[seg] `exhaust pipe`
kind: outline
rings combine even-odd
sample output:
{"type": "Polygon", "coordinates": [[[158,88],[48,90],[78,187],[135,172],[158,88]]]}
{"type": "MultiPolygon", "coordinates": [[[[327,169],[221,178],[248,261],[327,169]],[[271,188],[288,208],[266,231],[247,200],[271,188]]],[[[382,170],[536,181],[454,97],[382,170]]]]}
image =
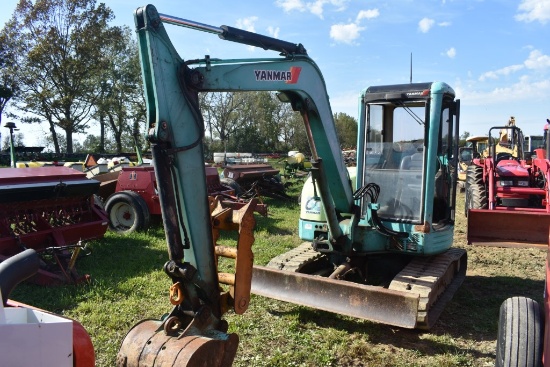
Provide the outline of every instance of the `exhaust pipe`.
{"type": "Polygon", "coordinates": [[[28,249],[7,259],[0,264],[0,290],[4,306],[7,305],[8,298],[11,292],[18,284],[34,275],[39,269],[39,257],[35,250],[31,249],[28,249]]]}

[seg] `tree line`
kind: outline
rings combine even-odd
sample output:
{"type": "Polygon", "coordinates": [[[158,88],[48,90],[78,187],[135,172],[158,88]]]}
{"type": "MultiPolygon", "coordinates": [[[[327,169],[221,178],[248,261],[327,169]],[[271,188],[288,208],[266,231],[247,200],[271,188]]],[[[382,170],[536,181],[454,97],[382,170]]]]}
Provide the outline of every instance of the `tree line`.
{"type": "MultiPolygon", "coordinates": [[[[136,39],[129,27],[110,25],[115,17],[110,7],[92,0],[20,0],[11,18],[0,31],[0,124],[3,116],[25,124],[47,124],[49,133],[46,139],[56,153],[72,153],[82,151],[98,153],[119,153],[133,151],[137,143],[142,150],[147,148],[143,136],[147,130],[146,111],[136,39]],[[99,126],[99,135],[89,135],[82,144],[74,141],[74,134],[87,133],[92,126],[99,126]],[[9,104],[9,113],[5,113],[9,104]]],[[[283,152],[294,149],[309,154],[305,129],[300,115],[292,110],[289,104],[280,103],[273,92],[226,93],[201,93],[200,102],[206,127],[205,146],[207,156],[214,151],[265,152],[283,152]]],[[[334,115],[342,147],[349,148],[356,144],[357,121],[349,115],[339,113],[334,115]]],[[[23,137],[19,133],[15,141],[21,143],[23,137]]]]}

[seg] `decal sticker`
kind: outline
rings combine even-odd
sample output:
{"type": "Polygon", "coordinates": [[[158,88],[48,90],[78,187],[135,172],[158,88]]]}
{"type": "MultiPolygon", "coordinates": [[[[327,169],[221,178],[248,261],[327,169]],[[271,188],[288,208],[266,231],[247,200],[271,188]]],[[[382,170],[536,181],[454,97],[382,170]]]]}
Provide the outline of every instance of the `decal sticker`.
{"type": "Polygon", "coordinates": [[[256,81],[283,81],[288,84],[297,84],[301,70],[301,67],[292,66],[289,71],[269,70],[254,70],[256,81]]]}

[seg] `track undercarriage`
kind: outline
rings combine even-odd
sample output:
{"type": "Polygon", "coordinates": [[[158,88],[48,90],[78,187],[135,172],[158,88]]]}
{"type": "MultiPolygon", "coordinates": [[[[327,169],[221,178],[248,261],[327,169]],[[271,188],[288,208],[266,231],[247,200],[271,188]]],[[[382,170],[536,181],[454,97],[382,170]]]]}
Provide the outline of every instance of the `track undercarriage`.
{"type": "MultiPolygon", "coordinates": [[[[314,250],[310,243],[304,243],[296,248],[276,257],[265,267],[254,266],[252,293],[302,305],[392,325],[408,328],[429,329],[438,319],[446,303],[450,300],[465,278],[467,259],[465,250],[453,248],[441,254],[427,257],[408,257],[394,258],[388,263],[401,265],[388,267],[390,271],[380,278],[370,273],[376,272],[365,257],[358,261],[351,261],[338,265],[331,264],[327,256],[314,250]]],[[[380,264],[379,257],[372,265],[380,264]]]]}

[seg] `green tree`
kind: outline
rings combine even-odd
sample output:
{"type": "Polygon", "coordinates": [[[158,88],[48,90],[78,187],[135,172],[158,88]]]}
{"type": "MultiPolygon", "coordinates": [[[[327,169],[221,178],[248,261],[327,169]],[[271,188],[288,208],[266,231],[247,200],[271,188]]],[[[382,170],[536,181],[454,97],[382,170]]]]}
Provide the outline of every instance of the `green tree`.
{"type": "Polygon", "coordinates": [[[337,133],[340,144],[343,149],[351,149],[356,147],[357,141],[357,133],[358,125],[356,119],[344,113],[334,113],[334,119],[337,133]]]}
{"type": "MultiPolygon", "coordinates": [[[[25,146],[24,141],[24,135],[21,133],[14,133],[13,136],[14,147],[23,147],[25,146]]],[[[2,150],[7,152],[10,148],[10,136],[9,132],[6,134],[0,136],[3,136],[2,141],[2,150]]]]}
{"type": "Polygon", "coordinates": [[[465,131],[460,135],[459,140],[459,146],[465,146],[467,138],[471,136],[470,132],[466,131],[465,131]]]}
{"type": "MultiPolygon", "coordinates": [[[[100,152],[100,144],[104,144],[104,148],[102,153],[111,153],[109,154],[117,153],[117,145],[115,141],[109,133],[104,138],[102,143],[101,135],[95,135],[89,134],[82,143],[78,152],[87,153],[96,153],[100,152]]],[[[133,152],[133,144],[127,145],[128,142],[123,138],[123,146],[126,150],[123,152],[133,152]]],[[[125,134],[124,137],[129,136],[125,134]]]]}
{"type": "Polygon", "coordinates": [[[18,89],[17,83],[16,62],[16,57],[14,53],[11,34],[11,28],[8,26],[4,26],[0,31],[0,125],[1,127],[2,116],[8,103],[16,93],[18,89]]]}
{"type": "Polygon", "coordinates": [[[116,146],[116,152],[120,153],[134,147],[133,136],[139,136],[140,126],[145,124],[145,103],[142,85],[138,49],[132,33],[128,27],[123,27],[117,32],[112,31],[113,36],[105,46],[105,54],[110,64],[99,77],[97,94],[100,95],[95,115],[101,129],[99,149],[104,152],[105,134],[105,125],[107,125],[113,136],[116,146]],[[130,139],[124,139],[127,135],[130,139]]]}
{"type": "Polygon", "coordinates": [[[232,148],[229,144],[229,140],[237,134],[238,130],[243,129],[243,116],[242,112],[246,104],[245,93],[229,92],[210,92],[205,94],[200,100],[202,110],[206,125],[210,128],[213,137],[220,140],[224,147],[224,151],[232,148]]]}
{"type": "Polygon", "coordinates": [[[113,19],[112,11],[102,3],[97,6],[95,0],[37,0],[34,4],[28,0],[21,0],[14,13],[11,24],[14,28],[14,44],[18,44],[17,49],[21,96],[16,99],[18,109],[24,113],[38,116],[46,120],[49,126],[54,146],[57,153],[61,151],[55,128],[59,128],[65,132],[66,152],[73,153],[73,133],[85,132],[90,120],[92,110],[97,101],[97,78],[109,65],[109,61],[104,54],[105,44],[116,35],[119,30],[108,26],[108,22],[113,19]]]}
{"type": "Polygon", "coordinates": [[[302,116],[299,113],[292,110],[290,104],[284,103],[286,113],[286,117],[282,123],[281,138],[284,144],[282,150],[284,151],[297,150],[306,155],[312,155],[308,141],[304,123],[302,116]]]}

